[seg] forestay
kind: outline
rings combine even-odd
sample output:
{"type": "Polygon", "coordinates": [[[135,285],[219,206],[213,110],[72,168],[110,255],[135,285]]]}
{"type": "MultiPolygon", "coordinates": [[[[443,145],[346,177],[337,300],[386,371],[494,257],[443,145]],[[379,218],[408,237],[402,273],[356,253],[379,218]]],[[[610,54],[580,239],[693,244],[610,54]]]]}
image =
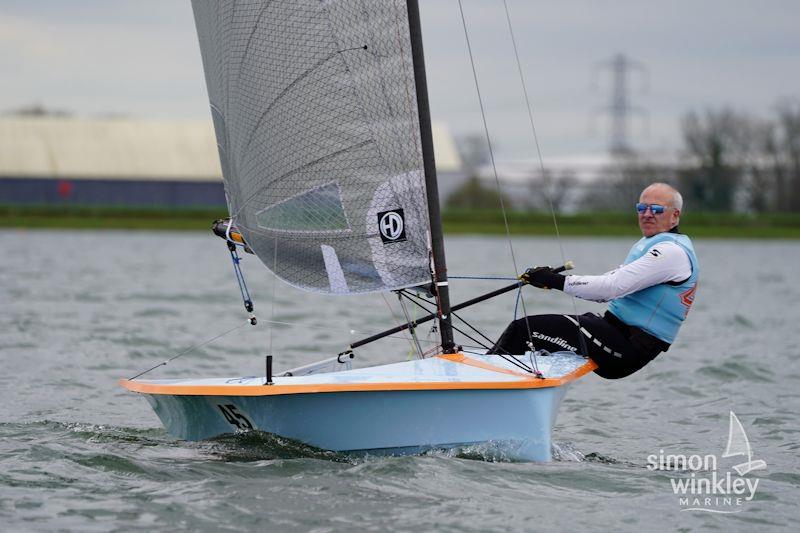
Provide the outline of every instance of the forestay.
{"type": "Polygon", "coordinates": [[[228,1],[192,0],[230,213],[254,252],[280,279],[308,291],[346,294],[400,288],[430,281],[428,216],[407,9],[403,0],[298,0],[228,1]]]}

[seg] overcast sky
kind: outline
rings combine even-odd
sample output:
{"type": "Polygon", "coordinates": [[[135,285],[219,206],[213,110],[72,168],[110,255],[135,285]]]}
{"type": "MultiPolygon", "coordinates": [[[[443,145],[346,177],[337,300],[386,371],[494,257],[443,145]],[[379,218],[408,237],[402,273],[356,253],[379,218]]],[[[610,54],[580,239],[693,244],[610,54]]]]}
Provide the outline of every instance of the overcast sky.
{"type": "MultiPolygon", "coordinates": [[[[545,159],[580,154],[602,154],[608,143],[608,119],[597,111],[611,99],[611,73],[599,70],[598,87],[592,88],[593,72],[616,53],[623,53],[646,67],[649,91],[643,92],[643,78],[635,72],[630,79],[630,103],[647,111],[648,136],[642,118],[632,116],[629,131],[631,144],[636,148],[669,153],[680,147],[679,120],[687,111],[726,106],[757,115],[768,116],[780,98],[800,98],[800,0],[787,0],[554,1],[508,0],[545,159]]],[[[0,110],[35,104],[70,111],[80,115],[115,114],[159,118],[207,118],[208,103],[190,1],[173,0],[0,0],[0,110]]],[[[535,157],[521,90],[501,0],[463,0],[493,142],[502,159],[535,157]]],[[[421,0],[433,119],[446,122],[455,136],[483,131],[457,0],[421,0]]]]}

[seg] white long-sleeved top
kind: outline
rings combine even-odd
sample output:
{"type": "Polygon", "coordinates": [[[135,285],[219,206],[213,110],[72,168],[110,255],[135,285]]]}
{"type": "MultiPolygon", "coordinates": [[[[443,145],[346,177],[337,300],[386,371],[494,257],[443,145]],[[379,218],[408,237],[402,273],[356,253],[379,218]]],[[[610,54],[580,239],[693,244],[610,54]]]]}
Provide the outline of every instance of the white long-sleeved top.
{"type": "Polygon", "coordinates": [[[598,302],[604,302],[621,297],[657,284],[668,282],[681,282],[690,277],[692,272],[690,259],[681,246],[673,242],[662,242],[651,246],[644,255],[633,262],[601,275],[571,275],[566,277],[564,292],[583,299],[598,302]]]}

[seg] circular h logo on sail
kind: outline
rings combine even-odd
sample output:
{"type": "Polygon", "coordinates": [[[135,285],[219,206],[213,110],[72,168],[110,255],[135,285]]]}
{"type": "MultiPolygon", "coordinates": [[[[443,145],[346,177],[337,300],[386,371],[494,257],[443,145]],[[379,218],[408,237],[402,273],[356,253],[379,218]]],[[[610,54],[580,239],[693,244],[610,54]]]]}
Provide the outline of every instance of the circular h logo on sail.
{"type": "Polygon", "coordinates": [[[403,208],[378,213],[378,226],[381,238],[384,244],[395,242],[406,241],[404,217],[403,208]]]}

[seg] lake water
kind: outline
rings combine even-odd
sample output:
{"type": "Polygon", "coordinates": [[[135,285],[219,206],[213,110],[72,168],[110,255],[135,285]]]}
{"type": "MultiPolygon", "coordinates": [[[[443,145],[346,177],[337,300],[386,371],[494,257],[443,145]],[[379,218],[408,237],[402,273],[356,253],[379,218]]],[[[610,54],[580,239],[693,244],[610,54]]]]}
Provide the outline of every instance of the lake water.
{"type": "MultiPolygon", "coordinates": [[[[120,388],[116,382],[246,320],[224,243],[210,235],[181,233],[1,231],[0,274],[0,518],[4,530],[194,529],[472,531],[499,530],[669,530],[798,528],[800,406],[798,242],[697,240],[702,273],[695,305],[674,347],[640,372],[622,381],[605,381],[593,374],[574,385],[562,406],[554,436],[556,461],[546,464],[493,461],[478,449],[409,457],[365,458],[322,452],[264,435],[246,435],[195,444],[169,438],[145,400],[120,388]],[[766,460],[767,468],[746,475],[758,483],[753,500],[719,504],[732,514],[685,510],[671,486],[675,479],[709,478],[711,471],[678,472],[647,468],[650,454],[716,455],[721,476],[743,457],[723,459],[731,409],[743,423],[755,458],[766,460]]],[[[303,294],[273,280],[257,260],[247,255],[243,264],[261,323],[246,326],[152,373],[151,377],[261,374],[270,344],[278,370],[336,354],[351,341],[396,323],[382,296],[332,298],[303,294]],[[270,326],[268,319],[292,324],[270,326]]],[[[456,236],[447,240],[450,275],[508,276],[514,271],[505,239],[456,236]]],[[[565,255],[576,262],[579,273],[600,273],[620,263],[631,243],[628,239],[563,239],[565,255]]],[[[462,313],[494,338],[513,316],[513,293],[462,313]]],[[[570,299],[562,293],[525,288],[527,312],[600,311],[604,306],[570,299]]],[[[561,264],[561,255],[555,239],[521,238],[513,241],[520,269],[533,264],[561,264]]],[[[357,366],[407,358],[410,344],[401,338],[357,349],[357,366]]],[[[454,280],[453,301],[460,301],[507,282],[454,280]]],[[[400,315],[393,297],[387,296],[395,314],[400,315]]]]}

